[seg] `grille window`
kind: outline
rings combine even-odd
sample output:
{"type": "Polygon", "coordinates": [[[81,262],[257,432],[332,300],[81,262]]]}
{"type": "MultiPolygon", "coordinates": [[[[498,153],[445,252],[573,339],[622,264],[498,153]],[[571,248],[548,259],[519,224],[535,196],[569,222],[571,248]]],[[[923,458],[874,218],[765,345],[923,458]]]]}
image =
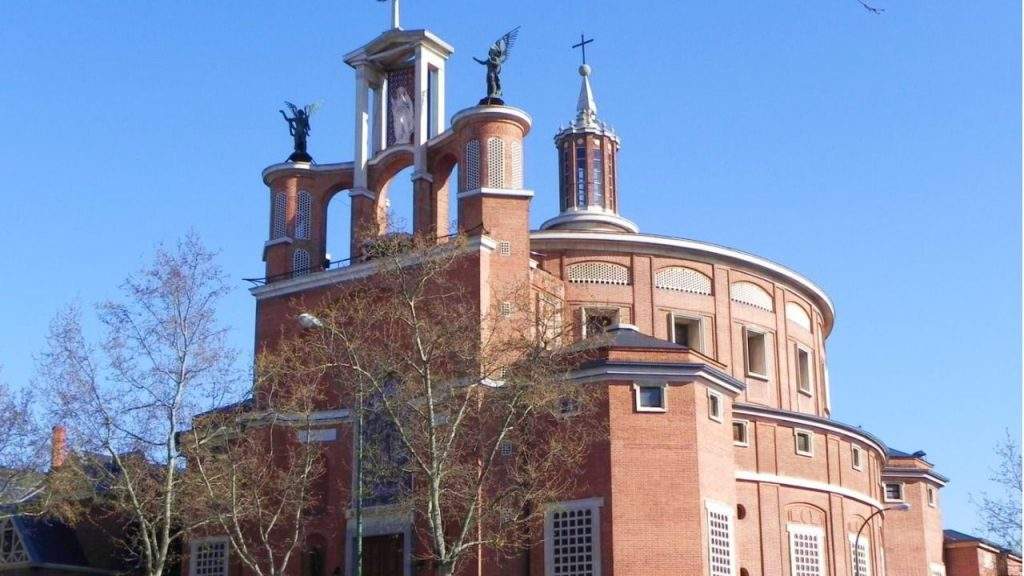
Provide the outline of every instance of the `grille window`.
{"type": "Polygon", "coordinates": [[[480,187],[480,142],[477,140],[473,140],[466,143],[465,158],[466,165],[465,170],[465,186],[464,190],[474,190],[480,187]]]}
{"type": "Polygon", "coordinates": [[[730,514],[708,507],[707,516],[709,543],[709,563],[711,576],[733,576],[732,541],[732,530],[730,514]]]}
{"type": "Polygon", "coordinates": [[[308,239],[310,232],[310,224],[312,199],[311,195],[308,191],[302,190],[298,196],[298,206],[295,223],[295,237],[298,239],[308,239]]]}
{"type": "Polygon", "coordinates": [[[272,196],[271,219],[271,239],[278,239],[286,236],[286,194],[282,191],[275,191],[272,196]]]}
{"type": "Polygon", "coordinates": [[[579,209],[587,207],[586,190],[586,161],[587,157],[586,153],[586,149],[581,141],[576,148],[576,205],[579,209]]]}
{"type": "Polygon", "coordinates": [[[821,529],[813,526],[791,526],[789,530],[790,542],[791,572],[793,576],[822,576],[824,564],[822,556],[823,547],[822,542],[823,537],[821,529]]]}
{"type": "Polygon", "coordinates": [[[566,509],[555,510],[548,513],[550,526],[547,544],[550,550],[550,573],[559,576],[598,576],[600,572],[600,557],[598,533],[597,507],[581,505],[566,509]]]}
{"type": "Polygon", "coordinates": [[[521,143],[517,140],[512,140],[509,144],[510,181],[509,184],[512,189],[521,189],[523,185],[523,163],[521,143]]]}
{"type": "Polygon", "coordinates": [[[212,540],[210,541],[193,542],[191,546],[191,576],[228,576],[228,544],[226,540],[212,540]]]}
{"type": "Polygon", "coordinates": [[[589,283],[630,285],[629,268],[616,264],[592,261],[574,264],[568,267],[568,278],[571,283],[589,283]]]}
{"type": "Polygon", "coordinates": [[[668,267],[660,269],[655,275],[655,284],[656,288],[706,295],[712,295],[711,278],[695,270],[684,267],[668,267]]]}
{"type": "Polygon", "coordinates": [[[857,576],[870,576],[870,559],[868,551],[869,547],[869,542],[862,534],[858,541],[856,535],[850,534],[850,544],[851,564],[853,568],[853,574],[857,576]]]}
{"type": "Polygon", "coordinates": [[[804,308],[797,304],[792,302],[787,302],[785,308],[786,316],[788,320],[801,327],[809,331],[811,330],[811,320],[804,308]]]}
{"type": "Polygon", "coordinates": [[[504,144],[501,139],[495,138],[489,138],[487,141],[487,161],[488,177],[487,179],[488,187],[495,188],[505,188],[505,174],[504,144]]]}
{"type": "Polygon", "coordinates": [[[591,205],[604,206],[604,193],[603,180],[604,176],[602,150],[599,147],[591,152],[591,171],[592,175],[591,182],[591,190],[592,188],[591,201],[591,205]]]}
{"type": "Polygon", "coordinates": [[[310,256],[309,252],[303,249],[297,249],[293,254],[293,264],[292,269],[293,273],[293,277],[301,276],[310,273],[310,256]]]}
{"type": "Polygon", "coordinates": [[[756,284],[749,282],[736,282],[731,285],[730,290],[730,297],[733,301],[744,304],[770,312],[774,311],[773,301],[769,293],[756,284]]]}

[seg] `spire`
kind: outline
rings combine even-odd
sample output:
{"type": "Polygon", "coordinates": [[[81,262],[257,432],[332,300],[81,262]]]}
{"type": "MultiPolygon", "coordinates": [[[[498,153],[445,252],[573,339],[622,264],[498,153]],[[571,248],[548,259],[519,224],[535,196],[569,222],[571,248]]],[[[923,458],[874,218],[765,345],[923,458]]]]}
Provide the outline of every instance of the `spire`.
{"type": "Polygon", "coordinates": [[[597,123],[597,107],[589,79],[591,68],[588,64],[584,64],[579,67],[579,73],[582,78],[580,92],[577,105],[577,123],[583,126],[595,126],[597,123]]]}

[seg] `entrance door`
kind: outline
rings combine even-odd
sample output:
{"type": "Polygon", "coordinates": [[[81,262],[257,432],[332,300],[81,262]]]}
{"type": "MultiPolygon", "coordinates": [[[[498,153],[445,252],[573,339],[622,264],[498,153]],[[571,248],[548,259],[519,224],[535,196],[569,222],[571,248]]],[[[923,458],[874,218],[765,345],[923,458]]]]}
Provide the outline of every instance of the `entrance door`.
{"type": "Polygon", "coordinates": [[[383,535],[363,537],[363,576],[404,576],[404,557],[403,534],[388,534],[383,535]]]}

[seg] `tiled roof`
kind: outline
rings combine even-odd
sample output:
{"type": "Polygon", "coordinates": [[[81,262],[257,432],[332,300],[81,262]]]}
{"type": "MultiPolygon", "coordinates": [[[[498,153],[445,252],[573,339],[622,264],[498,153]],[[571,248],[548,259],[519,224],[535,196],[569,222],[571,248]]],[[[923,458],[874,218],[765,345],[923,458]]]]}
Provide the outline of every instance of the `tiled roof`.
{"type": "Polygon", "coordinates": [[[943,531],[944,541],[949,542],[976,542],[996,549],[1002,552],[1007,553],[1019,557],[1020,553],[989,540],[952,529],[946,529],[943,531]]]}

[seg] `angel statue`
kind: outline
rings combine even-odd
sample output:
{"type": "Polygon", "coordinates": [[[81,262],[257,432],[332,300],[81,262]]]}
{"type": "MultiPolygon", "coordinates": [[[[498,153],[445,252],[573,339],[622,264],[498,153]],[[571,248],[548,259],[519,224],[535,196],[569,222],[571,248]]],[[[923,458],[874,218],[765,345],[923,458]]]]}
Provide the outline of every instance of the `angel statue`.
{"type": "Polygon", "coordinates": [[[487,97],[481,100],[480,104],[502,104],[501,96],[502,92],[500,79],[501,65],[505,62],[518,35],[519,27],[517,26],[498,39],[489,49],[487,60],[482,60],[474,57],[473,59],[480,64],[487,66],[487,97]]]}
{"type": "Polygon", "coordinates": [[[294,152],[289,156],[288,160],[295,162],[310,162],[312,158],[307,151],[307,139],[310,132],[310,125],[309,120],[319,107],[319,104],[311,104],[301,108],[286,100],[285,105],[291,110],[292,116],[290,119],[282,109],[280,112],[288,124],[290,133],[293,137],[294,141],[294,152]]]}

